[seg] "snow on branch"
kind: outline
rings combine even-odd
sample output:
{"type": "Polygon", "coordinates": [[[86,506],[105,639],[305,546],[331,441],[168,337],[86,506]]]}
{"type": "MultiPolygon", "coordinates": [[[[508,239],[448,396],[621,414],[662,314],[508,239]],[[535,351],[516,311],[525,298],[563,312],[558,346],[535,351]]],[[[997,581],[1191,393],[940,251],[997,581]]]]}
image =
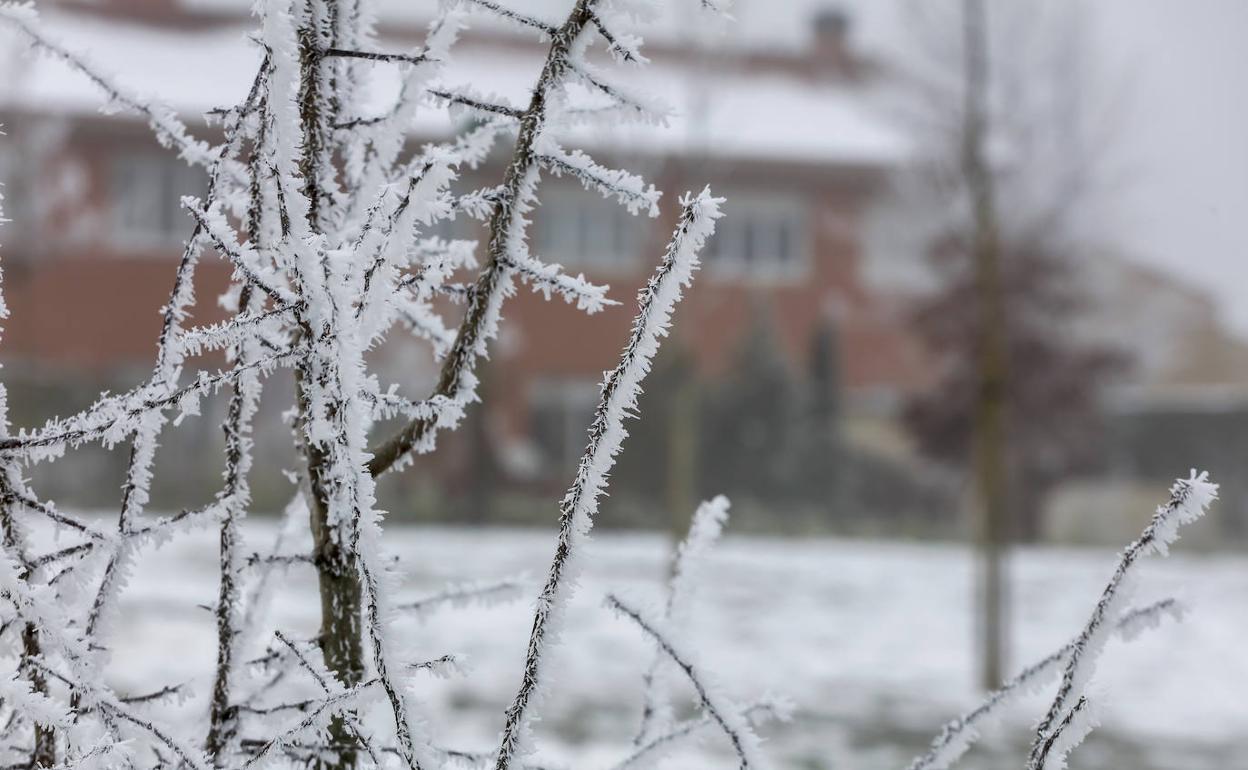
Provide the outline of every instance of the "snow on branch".
{"type": "MultiPolygon", "coordinates": [[[[705,555],[721,535],[728,516],[729,500],[721,495],[699,505],[691,521],[688,533],[677,549],[673,564],[663,616],[669,622],[682,626],[690,622],[685,609],[690,603],[699,578],[701,564],[705,555]]],[[[643,706],[641,723],[633,744],[641,746],[656,729],[665,727],[670,720],[670,706],[660,697],[658,682],[664,657],[656,650],[655,657],[643,678],[643,706]]]]}
{"type": "MultiPolygon", "coordinates": [[[[497,336],[502,304],[515,291],[506,260],[520,252],[525,240],[526,214],[535,207],[539,166],[536,151],[548,117],[548,104],[553,92],[562,85],[576,43],[588,25],[596,0],[578,0],[561,27],[551,35],[551,45],[517,130],[517,140],[501,186],[495,196],[490,216],[487,260],[478,277],[453,344],[444,359],[433,395],[448,398],[464,406],[476,400],[476,363],[486,354],[488,342],[497,336]]],[[[387,441],[373,448],[368,468],[373,477],[382,474],[406,459],[412,451],[431,450],[438,429],[452,423],[427,420],[413,420],[387,441]]],[[[474,0],[479,5],[494,6],[486,0],[474,0]]]]}
{"type": "Polygon", "coordinates": [[[535,291],[542,293],[549,300],[552,293],[560,296],[580,310],[590,315],[596,314],[606,307],[620,304],[606,296],[609,286],[592,284],[581,274],[570,276],[557,264],[544,262],[528,254],[527,249],[518,249],[504,259],[504,263],[535,291]]]}
{"type": "MultiPolygon", "coordinates": [[[[604,168],[579,151],[565,151],[546,137],[558,129],[564,90],[585,66],[581,57],[598,35],[621,61],[643,63],[639,39],[614,27],[627,16],[615,3],[581,0],[555,25],[489,0],[452,1],[430,26],[422,47],[392,54],[378,45],[366,6],[307,0],[295,5],[257,4],[261,61],[244,101],[212,113],[223,121],[223,141],[214,146],[194,138],[170,110],[134,96],[40,31],[29,6],[0,5],[0,21],[95,83],[113,105],[137,112],[149,122],[162,143],[210,171],[205,195],[183,198],[189,233],[165,308],[151,377],[134,388],[98,397],[88,409],[31,430],[0,434],[0,515],[5,531],[0,591],[15,608],[2,619],[0,634],[24,636],[16,676],[4,685],[7,703],[24,705],[11,734],[36,737],[26,765],[84,767],[119,761],[124,766],[240,767],[289,756],[433,768],[450,754],[427,738],[409,692],[411,677],[454,671],[462,661],[453,655],[421,660],[391,628],[397,618],[470,602],[500,601],[517,593],[517,581],[460,586],[398,605],[399,566],[384,549],[374,478],[418,450],[431,448],[439,430],[456,426],[477,395],[476,367],[497,334],[502,306],[520,281],[592,313],[612,303],[605,289],[530,256],[526,234],[543,173],[574,174],[582,184],[638,212],[657,213],[658,191],[628,171],[604,168]],[[141,548],[202,524],[219,527],[217,596],[212,606],[218,647],[205,736],[198,743],[133,709],[185,692],[169,685],[128,701],[107,689],[111,625],[141,548]],[[252,428],[264,379],[281,365],[294,368],[297,386],[291,424],[303,465],[287,520],[311,520],[312,552],[246,556],[241,526],[251,504],[252,428]],[[434,85],[463,24],[455,4],[491,13],[550,38],[546,59],[523,107],[464,87],[434,85]],[[163,518],[146,515],[161,437],[228,385],[223,486],[212,503],[163,518]],[[63,513],[26,486],[17,470],[94,441],[129,450],[115,529],[63,513]],[[251,650],[267,605],[273,567],[297,562],[315,570],[322,590],[322,626],[313,643],[257,658],[251,650]],[[383,389],[365,359],[397,323],[433,340],[441,368],[435,389],[421,400],[383,389]],[[232,267],[231,285],[219,302],[228,317],[188,328],[200,252],[211,247],[232,267]],[[454,138],[411,150],[408,131],[429,105],[469,112],[477,123],[454,138]],[[516,142],[499,181],[461,195],[449,188],[461,170],[482,164],[499,137],[514,134],[516,142]],[[400,78],[399,98],[380,118],[356,118],[373,70],[393,66],[400,78]],[[445,242],[426,231],[460,214],[488,222],[489,234],[479,266],[470,241],[445,242]],[[21,524],[35,516],[71,533],[71,542],[39,555],[22,540],[21,524]],[[356,709],[384,699],[394,727],[366,732],[356,709]],[[367,445],[377,419],[405,417],[405,429],[373,453],[367,445]],[[463,303],[457,328],[447,327],[436,301],[449,296],[463,303]],[[319,698],[288,687],[301,668],[317,684],[319,698]],[[214,372],[198,359],[222,350],[227,364],[214,372]],[[475,282],[454,276],[467,269],[478,270],[475,282]]],[[[564,512],[567,526],[587,530],[641,382],[718,212],[718,199],[686,197],[679,232],[641,298],[641,310],[618,369],[604,384],[602,410],[564,512]]],[[[632,105],[626,92],[603,82],[599,88],[632,105]]],[[[554,597],[561,600],[572,586],[555,578],[554,597]]]]}
{"type": "Polygon", "coordinates": [[[1081,695],[1075,704],[1045,738],[1039,752],[1039,762],[1041,767],[1062,770],[1067,767],[1066,758],[1071,751],[1078,746],[1099,723],[1086,695],[1081,695]]]}
{"type": "Polygon", "coordinates": [[[595,27],[606,43],[611,54],[621,63],[643,64],[648,63],[648,59],[641,53],[641,38],[635,35],[614,33],[609,27],[609,23],[599,14],[595,13],[592,20],[595,27]]]}
{"type": "Polygon", "coordinates": [[[479,113],[517,120],[523,117],[523,110],[508,104],[501,98],[493,98],[478,95],[466,89],[454,91],[436,88],[430,88],[427,93],[437,101],[479,113]]]}
{"type": "Polygon", "coordinates": [[[237,237],[220,208],[204,208],[198,198],[186,195],[182,200],[184,206],[220,254],[231,262],[236,272],[236,277],[255,287],[280,304],[293,306],[300,302],[287,289],[281,286],[275,272],[264,266],[259,256],[251,246],[237,243],[237,237]]]}
{"type": "Polygon", "coordinates": [[[38,28],[33,4],[21,3],[1,3],[0,8],[0,20],[20,32],[30,45],[62,61],[72,69],[82,74],[102,91],[110,103],[122,108],[135,111],[144,117],[163,146],[176,149],[180,156],[189,163],[205,167],[211,167],[217,158],[208,144],[191,136],[187,128],[170,108],[158,105],[131,93],[108,77],[81,55],[68,49],[38,28]]]}
{"type": "Polygon", "coordinates": [[[574,177],[588,190],[598,192],[608,198],[615,197],[632,215],[644,210],[650,217],[657,217],[659,212],[658,204],[661,193],[652,185],[647,185],[641,177],[623,170],[607,168],[596,163],[586,154],[578,150],[564,151],[552,141],[544,141],[539,149],[538,160],[558,177],[566,173],[574,177]]]}
{"type": "Polygon", "coordinates": [[[638,296],[639,311],[618,366],[606,376],[589,431],[589,441],[576,470],[575,480],[561,502],[558,543],[547,581],[538,598],[521,684],[507,715],[495,770],[506,770],[529,751],[529,724],[532,706],[542,684],[544,656],[548,645],[558,639],[558,630],[575,584],[576,557],[593,524],[600,496],[605,492],[608,475],[627,434],[623,421],[634,414],[641,387],[662,338],[667,334],[673,309],[698,266],[698,254],[713,231],[722,199],[711,196],[709,188],[697,196],[686,195],[681,202],[684,207],[674,237],[653,276],[638,296]]]}
{"type": "MultiPolygon", "coordinates": [[[[1178,539],[1180,527],[1203,516],[1212,502],[1217,498],[1218,486],[1208,481],[1207,473],[1193,470],[1188,479],[1178,479],[1172,487],[1170,500],[1159,508],[1139,538],[1125,549],[1089,620],[1073,643],[1056,696],[1038,727],[1027,761],[1027,770],[1041,770],[1064,765],[1065,755],[1050,753],[1056,743],[1052,739],[1059,724],[1075,716],[1074,710],[1084,695],[1099,658],[1132,592],[1135,566],[1140,558],[1152,553],[1167,554],[1169,546],[1178,539]]],[[[1061,741],[1059,748],[1073,746],[1061,741]]]]}
{"type": "Polygon", "coordinates": [[[518,597],[527,582],[522,575],[495,581],[458,583],[449,585],[437,592],[411,601],[398,603],[395,607],[396,611],[423,616],[445,607],[461,607],[473,605],[490,606],[512,601],[518,597]]]}
{"type": "MultiPolygon", "coordinates": [[[[236,768],[288,761],[336,769],[371,765],[426,770],[466,763],[503,770],[530,768],[531,732],[590,532],[644,380],[719,214],[720,198],[686,195],[675,235],[638,299],[639,309],[618,364],[604,379],[585,448],[560,507],[555,552],[539,591],[519,682],[495,753],[444,749],[418,714],[414,682],[459,672],[463,658],[424,650],[396,624],[446,608],[510,600],[522,590],[519,579],[452,585],[424,597],[398,602],[405,566],[386,550],[376,477],[433,447],[440,431],[456,427],[478,395],[478,366],[499,334],[503,305],[522,283],[592,314],[613,303],[602,287],[531,255],[527,236],[544,176],[572,175],[585,189],[655,217],[660,193],[638,174],[605,166],[554,141],[573,118],[598,113],[662,123],[669,109],[593,67],[586,58],[600,41],[617,63],[644,65],[640,38],[626,31],[642,5],[622,0],[576,0],[562,22],[550,22],[495,0],[450,0],[415,50],[388,53],[378,44],[368,3],[256,3],[262,60],[244,101],[221,112],[224,139],[215,145],[196,139],[170,110],[131,94],[39,29],[31,6],[0,3],[0,23],[99,86],[110,104],[140,114],[167,148],[210,171],[206,195],[184,199],[189,235],[164,309],[151,377],[119,394],[101,394],[89,408],[30,430],[10,431],[0,389],[0,639],[12,654],[0,681],[7,719],[0,727],[0,755],[14,767],[236,768]],[[168,724],[162,705],[188,688],[154,682],[149,693],[121,698],[109,685],[108,658],[120,644],[108,632],[141,549],[206,524],[219,528],[215,605],[216,657],[204,735],[195,738],[168,724]],[[251,506],[252,428],[265,378],[281,366],[293,367],[297,386],[289,425],[301,461],[282,533],[271,552],[248,557],[241,526],[251,506]],[[162,518],[146,513],[161,435],[228,386],[222,488],[209,503],[162,518]],[[466,16],[457,7],[492,14],[550,41],[542,67],[524,100],[516,103],[441,79],[466,16]],[[72,515],[36,494],[20,471],[94,441],[129,450],[115,527],[72,515]],[[291,580],[317,579],[322,624],[311,639],[296,641],[277,631],[278,645],[261,654],[275,568],[296,564],[291,580]],[[436,383],[412,398],[368,369],[372,355],[396,326],[433,341],[436,383]],[[211,247],[234,268],[220,320],[185,328],[194,303],[196,262],[211,247]],[[409,132],[427,108],[471,119],[471,126],[447,140],[414,147],[409,132]],[[515,137],[499,176],[466,193],[451,188],[464,169],[480,167],[500,141],[515,137]],[[399,75],[398,97],[379,117],[356,117],[378,69],[399,75]],[[479,259],[470,241],[443,241],[432,229],[461,215],[489,227],[479,259]],[[37,553],[24,528],[31,520],[69,539],[37,553]],[[402,418],[400,432],[370,447],[380,420],[402,418]],[[224,350],[217,371],[196,358],[224,350]],[[310,521],[311,549],[292,536],[310,521]]],[[[728,515],[726,499],[702,504],[675,558],[665,606],[651,614],[610,595],[607,605],[636,625],[655,646],[640,734],[619,769],[647,766],[684,740],[716,728],[726,736],[742,769],[764,767],[754,726],[787,710],[776,700],[739,704],[722,694],[681,637],[701,568],[728,515]],[[702,713],[677,723],[656,694],[660,665],[684,672],[702,713]]],[[[1107,637],[1129,636],[1177,608],[1171,600],[1124,613],[1137,557],[1164,549],[1216,497],[1216,487],[1195,474],[1180,482],[1141,539],[1127,549],[1090,622],[1075,641],[1023,672],[978,708],[951,723],[910,770],[936,770],[958,759],[1000,707],[1062,671],[1062,684],[1032,746],[1029,770],[1059,767],[1094,724],[1084,689],[1107,637]]],[[[724,2],[701,0],[705,9],[722,10],[724,2]]]]}
{"type": "MultiPolygon", "coordinates": [[[[651,767],[666,754],[688,739],[695,738],[703,731],[718,724],[710,712],[705,712],[699,717],[684,721],[642,742],[624,759],[612,766],[611,770],[635,770],[646,767],[651,767]]],[[[752,728],[757,728],[771,720],[788,721],[792,712],[792,704],[781,698],[766,698],[743,709],[742,713],[752,728]]]]}
{"type": "Polygon", "coordinates": [[[586,62],[581,61],[570,64],[569,69],[576,79],[588,87],[606,96],[616,105],[641,122],[657,126],[666,126],[669,118],[673,112],[672,108],[656,97],[647,96],[619,84],[609,82],[603,75],[586,62]]]}
{"type": "Polygon", "coordinates": [[[656,620],[644,616],[642,612],[614,595],[609,595],[606,600],[609,607],[624,617],[634,622],[685,675],[693,687],[704,711],[727,736],[737,757],[740,770],[747,770],[767,767],[761,751],[760,742],[743,710],[720,693],[706,672],[695,665],[693,656],[677,642],[673,635],[665,633],[656,620]]]}
{"type": "MultiPolygon", "coordinates": [[[[980,737],[984,726],[1011,704],[1017,702],[1038,691],[1057,676],[1074,651],[1077,642],[1073,641],[1041,660],[1027,667],[992,693],[976,708],[946,724],[925,753],[912,761],[906,770],[945,770],[950,767],[968,751],[980,737]]],[[[1154,627],[1165,617],[1181,619],[1183,607],[1175,599],[1169,598],[1127,612],[1115,623],[1114,632],[1123,639],[1131,640],[1145,628],[1154,627]]]]}
{"type": "Polygon", "coordinates": [[[457,0],[463,3],[492,13],[511,22],[537,30],[548,36],[554,36],[559,30],[558,26],[529,15],[516,11],[492,0],[457,0]]]}
{"type": "Polygon", "coordinates": [[[144,419],[161,410],[177,406],[184,416],[197,413],[199,400],[253,370],[267,373],[288,362],[299,352],[300,348],[291,348],[233,368],[219,370],[211,374],[202,370],[192,383],[172,391],[163,391],[150,382],[125,394],[104,397],[82,413],[70,417],[52,419],[40,430],[32,432],[19,432],[16,436],[0,437],[0,454],[21,454],[28,462],[55,459],[66,446],[75,447],[96,439],[110,446],[121,442],[140,429],[144,419]]]}

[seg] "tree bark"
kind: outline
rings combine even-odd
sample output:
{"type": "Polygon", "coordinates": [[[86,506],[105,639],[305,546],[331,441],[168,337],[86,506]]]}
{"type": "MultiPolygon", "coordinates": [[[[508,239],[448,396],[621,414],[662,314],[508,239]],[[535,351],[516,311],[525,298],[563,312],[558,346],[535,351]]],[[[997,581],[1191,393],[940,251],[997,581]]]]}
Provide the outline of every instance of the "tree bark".
{"type": "MultiPolygon", "coordinates": [[[[307,468],[314,564],[317,571],[321,606],[319,645],[326,665],[344,687],[353,687],[363,680],[365,665],[362,637],[362,588],[357,555],[339,537],[341,530],[332,519],[325,476],[328,462],[326,450],[304,439],[302,449],[307,468]]],[[[298,34],[301,69],[301,80],[298,101],[303,141],[300,170],[308,203],[308,223],[312,232],[322,232],[327,192],[321,189],[321,173],[333,164],[329,132],[338,99],[333,91],[335,84],[327,75],[324,50],[336,47],[339,0],[307,0],[306,13],[298,34]]],[[[345,717],[336,717],[329,726],[329,740],[336,751],[313,761],[317,770],[348,770],[357,766],[360,749],[345,717]]],[[[303,384],[316,373],[297,370],[297,400],[301,412],[296,429],[301,437],[305,437],[307,398],[303,384]]],[[[313,339],[312,330],[306,327],[301,330],[306,340],[313,339]]]]}
{"type": "Polygon", "coordinates": [[[980,553],[979,628],[981,647],[980,686],[989,691],[1002,683],[1007,633],[1006,614],[1008,590],[1005,562],[1008,534],[1006,403],[1007,368],[1005,314],[1002,294],[998,221],[995,207],[994,182],[985,147],[988,136],[988,53],[985,0],[964,0],[965,101],[962,167],[971,202],[973,252],[978,320],[977,386],[973,432],[973,465],[975,522],[980,553]]]}
{"type": "MultiPolygon", "coordinates": [[[[6,550],[22,565],[21,581],[30,580],[31,573],[26,554],[25,544],[13,519],[13,491],[10,486],[7,468],[0,468],[0,524],[6,550]]],[[[32,691],[46,696],[48,692],[46,677],[38,667],[28,664],[28,660],[40,656],[42,652],[38,628],[32,623],[25,623],[22,632],[22,660],[18,669],[31,683],[32,691]]],[[[57,765],[57,743],[55,730],[36,723],[34,727],[34,741],[28,768],[49,768],[57,765]]]]}

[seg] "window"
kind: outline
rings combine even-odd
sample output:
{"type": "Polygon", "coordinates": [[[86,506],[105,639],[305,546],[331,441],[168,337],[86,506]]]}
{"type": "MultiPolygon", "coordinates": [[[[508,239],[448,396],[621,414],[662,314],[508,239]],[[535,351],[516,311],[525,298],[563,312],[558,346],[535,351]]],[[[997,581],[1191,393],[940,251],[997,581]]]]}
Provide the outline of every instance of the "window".
{"type": "Polygon", "coordinates": [[[19,166],[20,159],[12,141],[0,142],[0,198],[0,209],[4,213],[0,223],[5,225],[6,242],[11,243],[15,240],[14,233],[22,233],[20,228],[29,227],[31,223],[26,214],[25,205],[30,201],[30,194],[22,188],[22,170],[19,166]]]}
{"type": "Polygon", "coordinates": [[[422,225],[421,238],[437,237],[447,241],[460,240],[485,241],[485,226],[465,213],[460,212],[452,219],[440,219],[427,226],[422,225]]]}
{"type": "Polygon", "coordinates": [[[545,194],[535,219],[535,241],[536,257],[574,267],[619,267],[629,265],[637,255],[645,225],[615,201],[604,199],[596,193],[568,187],[555,187],[545,194]]]}
{"type": "Polygon", "coordinates": [[[530,398],[530,434],[540,455],[541,468],[549,473],[572,472],[588,441],[587,431],[600,395],[600,384],[587,380],[541,381],[535,385],[530,398]]]}
{"type": "Polygon", "coordinates": [[[708,246],[705,260],[709,268],[722,275],[765,278],[796,278],[803,274],[808,264],[808,238],[806,201],[796,196],[729,195],[724,207],[724,216],[717,225],[716,233],[708,246]]]}
{"type": "Polygon", "coordinates": [[[153,152],[123,152],[112,159],[111,178],[111,200],[113,215],[113,231],[117,241],[124,244],[165,245],[185,238],[191,227],[190,216],[181,208],[180,198],[185,195],[205,196],[207,188],[207,175],[202,169],[189,166],[175,155],[153,152]]]}

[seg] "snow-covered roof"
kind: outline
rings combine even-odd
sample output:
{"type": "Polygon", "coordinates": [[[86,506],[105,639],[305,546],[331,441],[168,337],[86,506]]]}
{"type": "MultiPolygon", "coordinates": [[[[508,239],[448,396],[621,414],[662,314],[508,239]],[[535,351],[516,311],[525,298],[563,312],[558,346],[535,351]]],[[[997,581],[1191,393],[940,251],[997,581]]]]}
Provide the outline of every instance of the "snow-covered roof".
{"type": "MultiPolygon", "coordinates": [[[[794,53],[809,48],[814,44],[814,18],[822,13],[837,12],[846,16],[852,44],[859,49],[875,51],[897,35],[897,10],[892,3],[884,3],[879,0],[730,0],[731,23],[713,24],[699,9],[698,0],[649,0],[655,16],[642,31],[647,40],[654,43],[683,43],[692,30],[699,34],[709,34],[724,46],[740,50],[794,53]]],[[[375,0],[382,22],[422,25],[430,19],[441,0],[375,0]]],[[[553,22],[565,18],[575,0],[508,0],[503,4],[539,18],[553,22]]],[[[223,14],[247,13],[255,0],[178,0],[178,4],[187,10],[223,14]]],[[[482,14],[479,24],[494,29],[514,31],[514,26],[482,14]]]]}
{"type": "MultiPolygon", "coordinates": [[[[653,65],[612,73],[619,82],[658,96],[675,109],[676,116],[664,127],[593,124],[572,128],[566,140],[590,148],[665,154],[698,153],[720,157],[833,165],[891,165],[903,159],[907,145],[901,134],[873,111],[865,94],[855,85],[829,78],[828,82],[775,72],[712,70],[659,56],[653,65]]],[[[88,59],[131,90],[160,101],[188,116],[239,102],[250,84],[259,60],[257,48],[246,39],[250,24],[189,30],[158,27],[47,8],[42,25],[73,50],[84,51],[88,59]]],[[[15,109],[83,115],[98,111],[102,95],[90,82],[54,58],[22,56],[11,38],[0,42],[0,105],[15,109]]],[[[465,42],[443,78],[450,84],[472,83],[477,90],[494,93],[521,104],[541,64],[539,49],[465,42]]],[[[367,105],[381,112],[397,90],[397,72],[392,65],[376,65],[367,105]]],[[[430,107],[418,115],[415,131],[435,137],[449,131],[449,116],[430,107]]],[[[196,7],[248,5],[250,0],[181,0],[196,7]]],[[[390,9],[432,5],[383,0],[390,9]]],[[[539,6],[567,4],[556,0],[533,0],[539,6]]],[[[423,17],[411,10],[413,22],[423,17]]]]}

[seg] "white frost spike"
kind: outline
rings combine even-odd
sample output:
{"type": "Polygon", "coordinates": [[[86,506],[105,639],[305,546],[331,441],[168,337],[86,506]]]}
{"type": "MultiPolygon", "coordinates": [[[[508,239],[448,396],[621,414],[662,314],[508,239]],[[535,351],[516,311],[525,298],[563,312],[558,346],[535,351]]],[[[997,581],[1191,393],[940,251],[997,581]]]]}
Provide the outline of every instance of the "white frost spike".
{"type": "Polygon", "coordinates": [[[545,586],[538,597],[521,686],[508,712],[495,770],[506,770],[531,750],[529,723],[534,702],[544,681],[543,660],[547,645],[557,641],[569,598],[575,588],[579,551],[590,530],[611,469],[625,437],[624,419],[634,415],[641,384],[669,327],[673,308],[698,267],[698,253],[714,230],[723,199],[713,197],[708,188],[696,197],[687,194],[681,201],[684,208],[675,233],[659,266],[639,295],[639,311],[618,366],[607,375],[589,432],[589,442],[579,463],[574,482],[561,502],[558,545],[545,586]]]}

